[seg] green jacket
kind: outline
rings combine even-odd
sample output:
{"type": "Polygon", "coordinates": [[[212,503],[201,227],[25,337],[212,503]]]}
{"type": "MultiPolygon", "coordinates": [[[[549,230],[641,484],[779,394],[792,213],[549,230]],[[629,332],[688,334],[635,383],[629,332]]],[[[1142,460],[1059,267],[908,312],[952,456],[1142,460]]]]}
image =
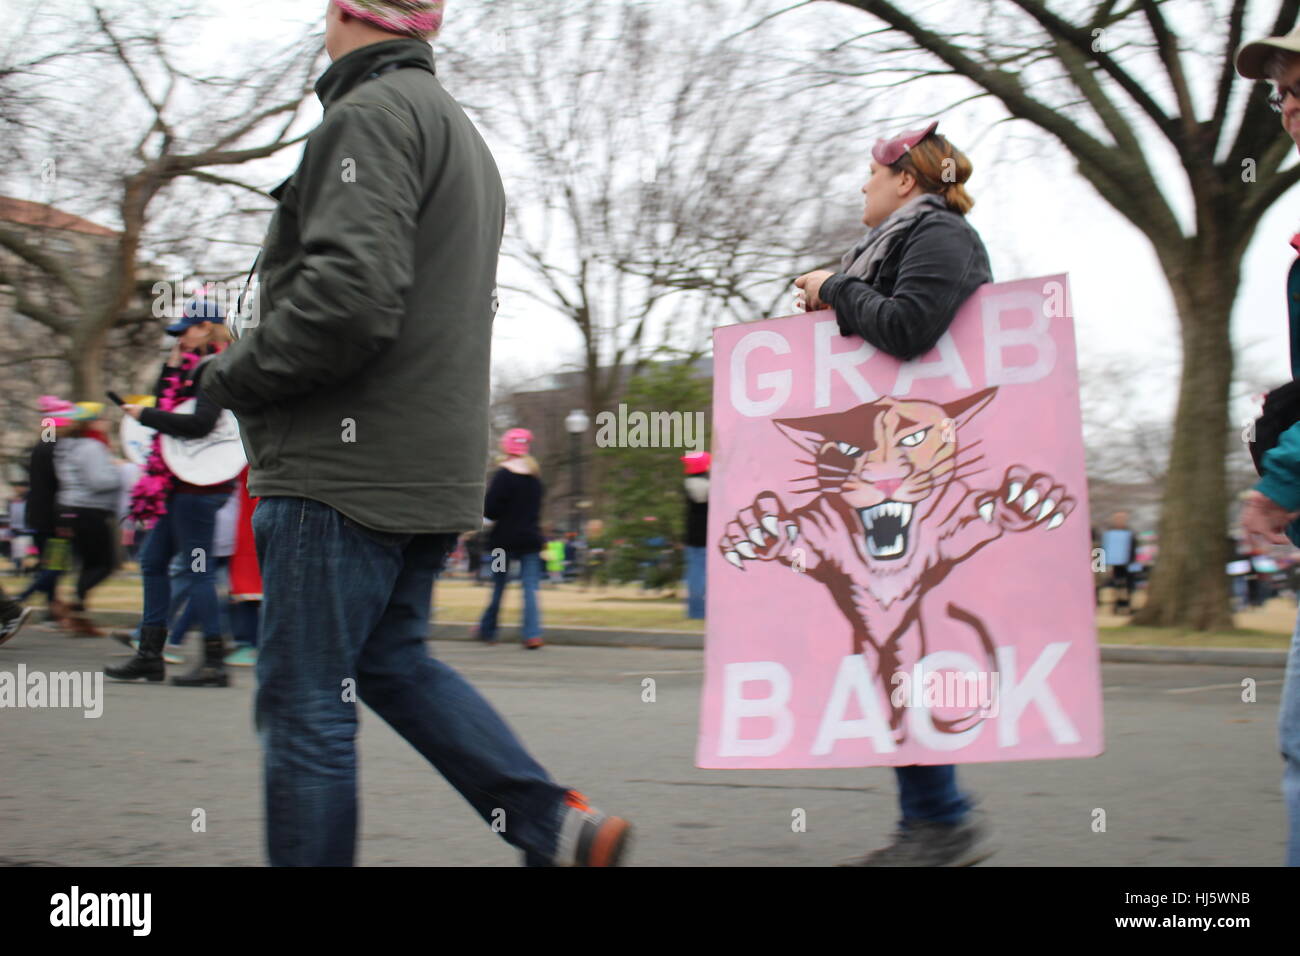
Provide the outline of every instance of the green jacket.
{"type": "Polygon", "coordinates": [[[481,526],[487,453],[490,345],[497,263],[504,222],[504,191],[493,156],[468,118],[437,80],[428,43],[399,38],[359,48],[334,62],[315,85],[325,116],[308,138],[298,170],[271,194],[278,200],[260,256],[257,311],[239,340],[217,358],[205,376],[204,389],[216,402],[236,412],[251,467],[248,491],[255,496],[290,496],[317,499],[372,530],[415,533],[456,532],[481,526]]]}

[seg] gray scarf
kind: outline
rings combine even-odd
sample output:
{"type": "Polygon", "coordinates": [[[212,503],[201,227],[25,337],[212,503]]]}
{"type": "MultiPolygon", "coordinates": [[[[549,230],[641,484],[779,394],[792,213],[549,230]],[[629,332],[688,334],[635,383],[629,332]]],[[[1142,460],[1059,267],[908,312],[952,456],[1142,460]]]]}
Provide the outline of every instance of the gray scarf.
{"type": "Polygon", "coordinates": [[[842,258],[840,271],[871,284],[875,279],[880,265],[896,244],[917,220],[938,210],[948,208],[945,199],[937,193],[924,193],[893,212],[879,225],[869,231],[861,241],[842,258]]]}

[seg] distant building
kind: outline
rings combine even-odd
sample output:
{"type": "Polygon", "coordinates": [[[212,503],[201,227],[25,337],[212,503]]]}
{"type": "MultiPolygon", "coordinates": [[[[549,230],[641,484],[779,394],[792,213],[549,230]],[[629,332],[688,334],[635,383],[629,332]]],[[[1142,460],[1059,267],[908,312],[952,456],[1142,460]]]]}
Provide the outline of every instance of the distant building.
{"type": "MultiPolygon", "coordinates": [[[[42,394],[66,394],[70,380],[69,368],[62,355],[69,345],[33,316],[45,313],[76,319],[83,307],[61,285],[11,249],[0,244],[0,404],[0,485],[22,478],[26,454],[37,434],[36,399],[42,394]]],[[[49,205],[11,197],[0,197],[0,229],[55,260],[94,287],[95,281],[115,268],[119,238],[117,231],[49,205]]],[[[142,363],[151,361],[160,329],[136,327],[133,335],[115,330],[105,350],[105,367],[115,370],[124,386],[134,382],[142,363]]],[[[130,310],[148,312],[150,304],[148,293],[139,293],[130,310]]],[[[160,270],[141,264],[143,274],[160,274],[160,270]]]]}

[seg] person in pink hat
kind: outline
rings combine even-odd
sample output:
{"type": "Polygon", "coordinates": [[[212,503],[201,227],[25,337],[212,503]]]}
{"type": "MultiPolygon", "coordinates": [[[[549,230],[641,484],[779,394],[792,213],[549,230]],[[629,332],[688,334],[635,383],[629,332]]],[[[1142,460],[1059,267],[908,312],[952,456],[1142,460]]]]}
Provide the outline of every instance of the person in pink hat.
{"type": "Polygon", "coordinates": [[[89,617],[87,606],[90,593],[110,576],[117,567],[117,553],[114,539],[115,509],[120,492],[121,476],[104,430],[102,418],[103,404],[83,402],[57,420],[54,460],[58,483],[56,499],[59,533],[68,543],[78,566],[74,599],[68,606],[67,626],[70,634],[81,637],[104,636],[89,617]]]}
{"type": "Polygon", "coordinates": [[[683,488],[686,504],[685,538],[687,591],[687,617],[691,619],[704,619],[706,615],[706,561],[708,504],[710,480],[711,455],[706,451],[693,451],[681,456],[685,474],[683,488]]]}
{"type": "MultiPolygon", "coordinates": [[[[939,133],[935,122],[877,142],[871,151],[870,177],[863,187],[865,237],[842,257],[840,272],[814,271],[797,278],[798,304],[809,311],[833,308],[841,336],[860,338],[898,359],[911,360],[931,350],[950,325],[960,307],[979,286],[992,280],[989,258],[981,238],[965,217],[974,203],[964,187],[972,172],[972,162],[939,133]]],[[[994,851],[989,825],[971,797],[959,786],[954,765],[895,767],[901,814],[893,843],[849,864],[865,866],[965,866],[980,862],[994,851]]]]}
{"type": "Polygon", "coordinates": [[[541,616],[537,594],[541,575],[541,552],[545,542],[540,527],[540,515],[545,491],[538,464],[530,453],[532,434],[527,429],[515,427],[505,432],[500,441],[500,448],[505,457],[487,489],[483,514],[492,524],[488,534],[486,558],[492,573],[493,592],[474,635],[487,644],[496,644],[502,598],[512,568],[518,567],[524,602],[522,638],[525,649],[538,649],[543,646],[541,616]]]}

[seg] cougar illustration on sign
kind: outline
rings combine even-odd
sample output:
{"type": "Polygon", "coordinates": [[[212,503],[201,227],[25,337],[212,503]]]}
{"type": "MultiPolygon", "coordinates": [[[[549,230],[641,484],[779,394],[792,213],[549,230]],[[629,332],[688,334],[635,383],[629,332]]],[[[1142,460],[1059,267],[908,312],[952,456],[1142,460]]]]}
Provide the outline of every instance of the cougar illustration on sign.
{"type": "MultiPolygon", "coordinates": [[[[1048,533],[1062,524],[1076,507],[1075,499],[1049,474],[1018,463],[1005,466],[997,487],[972,487],[971,477],[988,469],[977,466],[985,456],[972,453],[982,442],[962,440],[969,424],[997,395],[995,386],[946,403],[887,397],[841,412],[772,422],[811,459],[797,459],[814,470],[799,480],[813,483],[792,493],[816,495],[804,505],[790,509],[776,491],[762,491],[727,524],[718,545],[725,559],[742,572],[750,561],[775,561],[804,573],[808,581],[823,586],[850,625],[852,654],[864,654],[890,706],[891,727],[898,740],[903,738],[904,706],[892,699],[893,678],[935,649],[934,626],[922,617],[924,598],[963,562],[1007,533],[1048,533]]],[[[940,648],[970,650],[972,659],[985,658],[990,674],[998,670],[993,640],[980,617],[948,603],[940,648]]],[[[982,718],[972,712],[933,721],[936,730],[957,734],[982,718]]]]}

